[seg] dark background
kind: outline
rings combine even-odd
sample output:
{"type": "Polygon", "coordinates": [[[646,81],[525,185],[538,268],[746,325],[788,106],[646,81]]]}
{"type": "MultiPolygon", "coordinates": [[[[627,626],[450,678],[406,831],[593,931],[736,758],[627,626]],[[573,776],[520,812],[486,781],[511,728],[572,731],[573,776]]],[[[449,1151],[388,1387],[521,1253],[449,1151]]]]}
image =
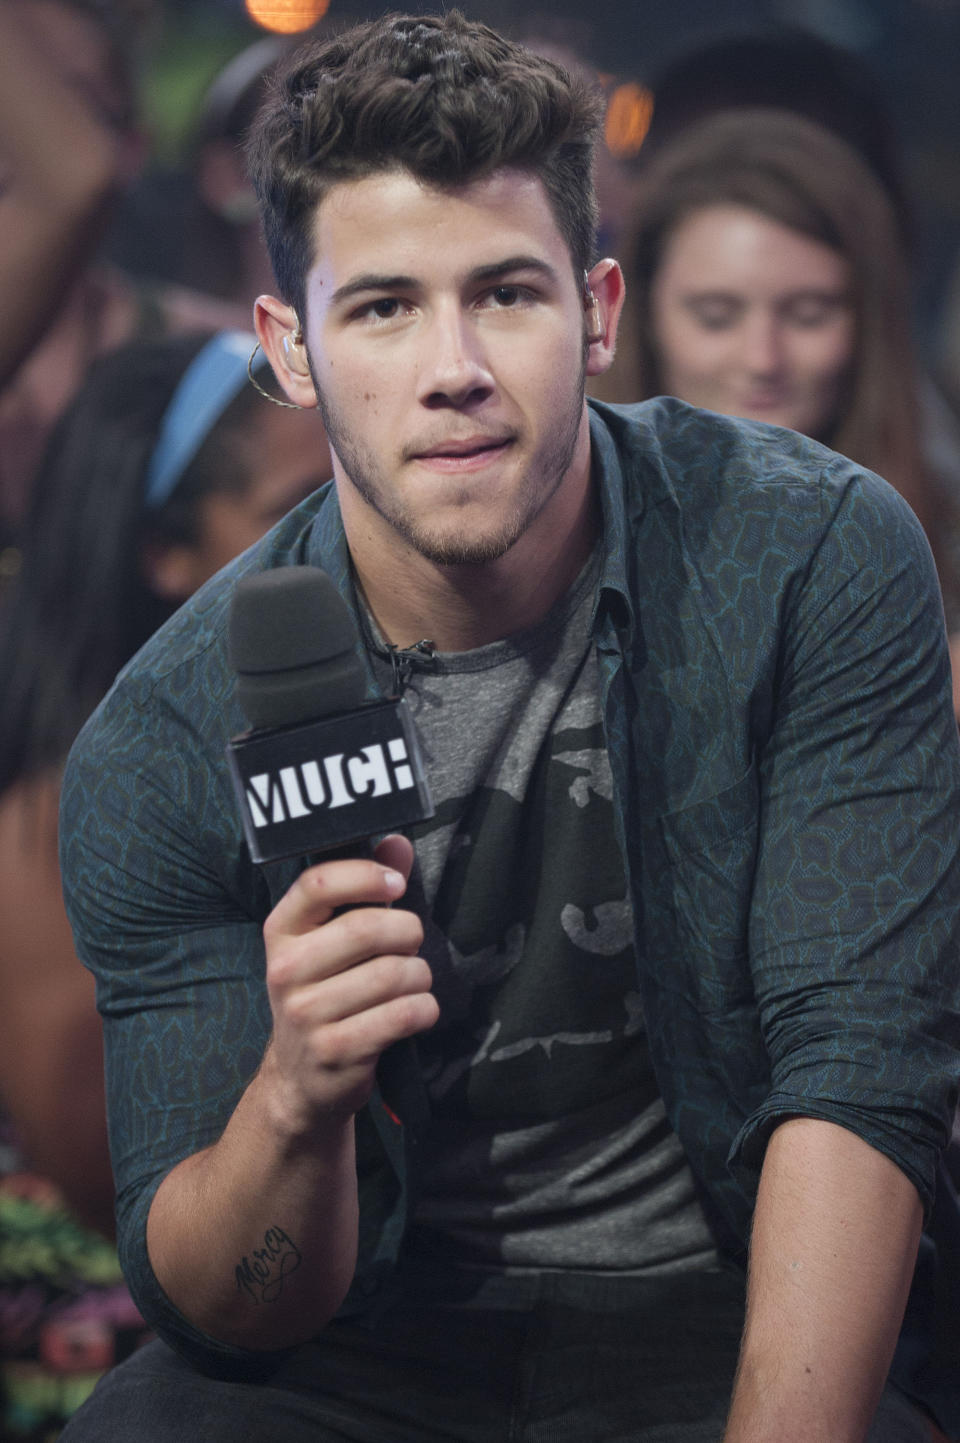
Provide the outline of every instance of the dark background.
{"type": "MultiPolygon", "coordinates": [[[[915,274],[918,326],[925,348],[933,354],[941,342],[947,293],[960,250],[960,0],[643,0],[643,4],[626,0],[562,0],[526,6],[513,0],[460,0],[463,11],[515,35],[537,35],[571,46],[586,60],[616,79],[647,81],[663,62],[698,40],[778,22],[801,25],[858,53],[878,77],[901,140],[903,170],[916,218],[915,274]]],[[[159,0],[160,22],[151,48],[146,78],[147,116],[158,166],[175,167],[202,93],[222,62],[265,32],[245,15],[243,0],[159,0]]],[[[402,4],[359,3],[355,0],[330,0],[325,28],[403,8],[402,4]]],[[[415,7],[432,13],[446,7],[428,1],[415,7]]]]}

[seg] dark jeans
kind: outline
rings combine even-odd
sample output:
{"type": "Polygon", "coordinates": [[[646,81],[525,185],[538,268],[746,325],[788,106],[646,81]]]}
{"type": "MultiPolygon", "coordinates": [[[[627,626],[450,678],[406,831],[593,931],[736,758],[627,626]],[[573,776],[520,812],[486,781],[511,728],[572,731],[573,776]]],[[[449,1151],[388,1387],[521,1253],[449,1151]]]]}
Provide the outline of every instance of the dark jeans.
{"type": "MultiPolygon", "coordinates": [[[[480,1286],[466,1275],[410,1278],[403,1296],[371,1324],[331,1324],[320,1341],[303,1346],[282,1362],[266,1384],[213,1381],[192,1370],[162,1343],[153,1343],[108,1375],[62,1434],[63,1443],[178,1443],[199,1438],[206,1443],[443,1443],[717,1443],[722,1435],[742,1322],[742,1284],[738,1274],[719,1270],[669,1280],[584,1278],[558,1274],[488,1280],[480,1286]]],[[[868,1443],[929,1443],[930,1431],[906,1401],[889,1391],[868,1443]]]]}

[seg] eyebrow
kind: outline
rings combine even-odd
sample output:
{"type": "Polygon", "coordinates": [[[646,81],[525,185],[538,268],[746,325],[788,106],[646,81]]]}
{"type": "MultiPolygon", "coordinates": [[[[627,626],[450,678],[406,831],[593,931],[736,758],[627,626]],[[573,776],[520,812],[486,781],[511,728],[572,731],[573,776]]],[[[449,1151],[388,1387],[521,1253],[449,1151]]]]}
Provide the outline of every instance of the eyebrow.
{"type": "MultiPolygon", "coordinates": [[[[370,272],[356,276],[333,292],[330,299],[330,305],[337,305],[359,294],[374,291],[416,290],[422,287],[423,281],[409,275],[370,272]]],[[[534,272],[555,283],[557,274],[553,266],[541,258],[527,255],[516,255],[473,269],[466,278],[468,285],[493,281],[520,271],[534,272]]]]}
{"type": "MultiPolygon", "coordinates": [[[[797,287],[787,292],[788,298],[846,299],[849,295],[849,287],[843,286],[838,287],[806,285],[797,287]]],[[[689,289],[683,292],[682,299],[686,301],[713,300],[740,300],[744,297],[741,290],[716,287],[707,287],[699,289],[689,289]]]]}
{"type": "Polygon", "coordinates": [[[557,281],[557,273],[553,266],[541,258],[522,254],[478,268],[470,273],[469,280],[474,283],[494,280],[500,277],[520,271],[532,271],[551,281],[557,281]]]}

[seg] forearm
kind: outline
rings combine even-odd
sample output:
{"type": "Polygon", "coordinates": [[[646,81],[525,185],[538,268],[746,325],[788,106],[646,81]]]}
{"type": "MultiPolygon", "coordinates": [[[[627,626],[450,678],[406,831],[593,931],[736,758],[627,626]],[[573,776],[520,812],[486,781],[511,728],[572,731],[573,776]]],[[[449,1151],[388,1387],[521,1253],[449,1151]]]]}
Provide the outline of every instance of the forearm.
{"type": "Polygon", "coordinates": [[[917,1251],[922,1214],[919,1196],[910,1181],[890,1160],[844,1128],[815,1119],[797,1117],[780,1125],[770,1139],[761,1177],[751,1243],[747,1319],[725,1443],[862,1443],[885,1381],[901,1323],[917,1251]]]}
{"type": "Polygon", "coordinates": [[[273,1034],[256,1077],[245,1091],[218,1143],[175,1167],[158,1189],[147,1222],[147,1245],[154,1273],[169,1298],[194,1325],[220,1341],[254,1349],[276,1349],[307,1340],[326,1324],[342,1303],[355,1270],[359,1221],[353,1120],[372,1094],[378,1057],[393,1043],[433,1025],[438,1013],[429,966],[417,955],[423,929],[415,914],[387,906],[403,893],[414,853],[407,839],[392,836],[378,846],[377,859],[334,860],[303,871],[266,920],[264,931],[273,1034]]]}
{"type": "Polygon", "coordinates": [[[245,1093],[218,1143],[180,1163],[161,1184],[151,1208],[146,1233],[153,1272],[171,1300],[194,1325],[220,1341],[254,1349],[276,1349],[303,1341],[318,1332],[338,1309],[353,1276],[357,1244],[357,1199],[353,1116],[341,1114],[307,1134],[295,1136],[278,1116],[262,1069],[245,1093]]]}

